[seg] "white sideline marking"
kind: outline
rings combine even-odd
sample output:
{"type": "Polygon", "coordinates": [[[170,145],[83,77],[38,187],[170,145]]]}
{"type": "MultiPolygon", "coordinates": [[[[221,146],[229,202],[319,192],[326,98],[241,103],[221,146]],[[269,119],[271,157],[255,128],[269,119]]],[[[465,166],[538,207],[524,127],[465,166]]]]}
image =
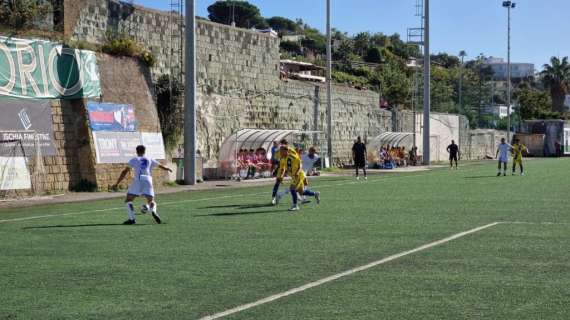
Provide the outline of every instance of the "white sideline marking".
{"type": "Polygon", "coordinates": [[[218,313],[200,318],[200,320],[212,320],[217,319],[249,309],[264,304],[295,294],[299,293],[304,291],[339,279],[356,273],[370,269],[377,266],[400,258],[409,255],[452,241],[457,239],[504,223],[505,222],[495,222],[493,223],[462,232],[440,240],[423,245],[414,249],[402,252],[365,265],[342,272],[304,285],[284,292],[273,295],[251,303],[246,304],[218,313]]]}
{"type": "Polygon", "coordinates": [[[522,225],[570,225],[570,223],[560,222],[534,222],[516,221],[505,221],[501,223],[507,224],[522,225]]]}
{"type": "MultiPolygon", "coordinates": [[[[101,212],[120,210],[124,209],[124,207],[116,207],[112,208],[100,209],[74,212],[59,214],[53,214],[37,216],[19,218],[0,220],[0,224],[3,223],[24,221],[31,220],[46,218],[67,216],[101,212]]],[[[261,193],[254,193],[223,196],[212,198],[191,199],[161,203],[161,206],[165,206],[185,203],[192,202],[206,201],[217,200],[227,198],[236,198],[240,197],[251,196],[264,195],[265,192],[261,193]]],[[[333,184],[319,186],[319,188],[334,187],[334,186],[351,185],[356,184],[359,182],[354,182],[349,182],[333,184]]],[[[383,179],[376,179],[366,183],[374,183],[378,181],[383,181],[383,179]]],[[[403,178],[414,176],[415,177],[422,175],[409,175],[398,177],[403,178]]]]}

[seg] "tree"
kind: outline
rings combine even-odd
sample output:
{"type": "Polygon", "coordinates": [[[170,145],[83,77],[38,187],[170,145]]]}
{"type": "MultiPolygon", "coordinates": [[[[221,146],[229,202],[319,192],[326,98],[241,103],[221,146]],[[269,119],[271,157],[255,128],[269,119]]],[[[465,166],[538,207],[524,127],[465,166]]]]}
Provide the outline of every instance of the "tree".
{"type": "Polygon", "coordinates": [[[523,120],[544,119],[558,118],[559,114],[554,113],[551,111],[552,103],[551,97],[547,92],[535,89],[527,84],[524,84],[514,93],[519,103],[520,113],[523,120]]]}
{"type": "Polygon", "coordinates": [[[378,47],[372,46],[374,47],[369,47],[366,52],[366,54],[364,58],[365,61],[371,63],[381,63],[382,61],[382,55],[381,51],[378,47]]]}
{"type": "Polygon", "coordinates": [[[355,53],[361,56],[363,56],[366,52],[370,45],[370,33],[368,32],[361,32],[356,35],[353,39],[353,45],[355,53]]]}
{"type": "Polygon", "coordinates": [[[387,60],[389,61],[380,68],[379,77],[381,85],[381,96],[386,99],[391,106],[398,107],[410,106],[410,94],[411,82],[410,78],[406,73],[406,71],[403,66],[395,61],[387,60]]]}
{"type": "Polygon", "coordinates": [[[454,68],[459,67],[461,63],[459,58],[455,56],[450,55],[446,53],[439,53],[436,55],[432,55],[431,58],[433,63],[441,66],[445,68],[454,68]]]}
{"type": "Polygon", "coordinates": [[[35,0],[0,0],[0,24],[19,30],[29,28],[33,26],[34,23],[44,19],[49,9],[49,4],[40,4],[35,0]]]}
{"type": "Polygon", "coordinates": [[[325,36],[320,33],[317,29],[306,27],[304,31],[306,38],[302,40],[302,45],[306,48],[316,53],[323,54],[326,52],[326,46],[327,40],[325,36]]]}
{"type": "Polygon", "coordinates": [[[332,52],[332,57],[336,64],[336,67],[342,71],[346,72],[350,71],[352,67],[350,62],[353,49],[349,41],[343,41],[337,49],[332,52]]]}
{"type": "Polygon", "coordinates": [[[280,44],[280,48],[281,50],[294,55],[299,55],[302,53],[300,44],[298,42],[286,41],[282,41],[280,44]]]}
{"type": "Polygon", "coordinates": [[[552,101],[552,111],[563,113],[565,111],[565,98],[570,86],[570,65],[568,61],[568,57],[564,57],[561,61],[558,57],[551,57],[551,64],[544,64],[544,71],[541,73],[545,87],[549,89],[552,101]]]}
{"type": "Polygon", "coordinates": [[[207,8],[209,14],[208,16],[211,21],[229,25],[235,21],[237,27],[244,28],[249,28],[253,27],[260,28],[264,28],[268,26],[264,18],[261,16],[259,8],[245,1],[231,0],[222,1],[218,0],[207,8]]]}
{"type": "Polygon", "coordinates": [[[294,34],[300,32],[300,27],[293,21],[287,18],[276,16],[270,18],[266,20],[269,26],[278,32],[282,34],[290,33],[294,34]]]}
{"type": "Polygon", "coordinates": [[[157,99],[157,109],[163,137],[167,150],[173,150],[175,147],[182,132],[184,116],[182,106],[181,108],[182,100],[183,85],[175,79],[170,84],[170,79],[168,75],[162,75],[157,81],[155,88],[157,99]]]}
{"type": "Polygon", "coordinates": [[[455,103],[455,90],[454,82],[456,78],[453,76],[451,70],[441,67],[434,67],[432,70],[431,84],[432,88],[432,102],[433,110],[437,112],[453,113],[457,111],[455,103]]]}

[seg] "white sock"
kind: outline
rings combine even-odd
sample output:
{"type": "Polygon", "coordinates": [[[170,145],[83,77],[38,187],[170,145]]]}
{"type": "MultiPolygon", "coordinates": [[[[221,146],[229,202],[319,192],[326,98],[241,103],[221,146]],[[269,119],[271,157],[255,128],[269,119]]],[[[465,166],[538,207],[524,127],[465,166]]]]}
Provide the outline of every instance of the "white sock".
{"type": "Polygon", "coordinates": [[[134,206],[132,202],[127,202],[126,204],[128,216],[129,221],[130,220],[135,220],[135,217],[134,206]]]}
{"type": "Polygon", "coordinates": [[[156,214],[157,212],[157,203],[154,201],[153,201],[149,203],[149,207],[151,211],[151,212],[156,214]]]}

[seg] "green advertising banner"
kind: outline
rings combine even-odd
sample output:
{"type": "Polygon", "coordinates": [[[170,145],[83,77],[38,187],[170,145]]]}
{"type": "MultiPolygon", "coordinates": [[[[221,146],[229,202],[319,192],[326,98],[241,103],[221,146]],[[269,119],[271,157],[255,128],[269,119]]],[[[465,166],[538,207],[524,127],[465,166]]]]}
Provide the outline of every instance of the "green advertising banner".
{"type": "Polygon", "coordinates": [[[95,52],[65,48],[60,44],[47,41],[10,38],[0,36],[0,95],[22,98],[62,98],[66,99],[85,98],[98,98],[101,94],[100,79],[95,52]]]}

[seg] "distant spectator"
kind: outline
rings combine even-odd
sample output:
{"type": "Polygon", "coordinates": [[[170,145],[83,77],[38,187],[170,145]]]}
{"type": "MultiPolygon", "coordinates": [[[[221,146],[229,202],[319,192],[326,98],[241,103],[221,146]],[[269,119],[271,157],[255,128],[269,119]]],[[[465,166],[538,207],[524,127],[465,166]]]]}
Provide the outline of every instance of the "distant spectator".
{"type": "Polygon", "coordinates": [[[359,180],[359,168],[362,168],[364,176],[364,179],[367,180],[366,163],[366,148],[365,144],[361,141],[361,137],[359,136],[358,135],[357,139],[352,148],[352,152],[356,173],[356,179],[359,180]]]}
{"type": "Polygon", "coordinates": [[[562,145],[560,141],[560,140],[556,139],[558,140],[555,141],[556,157],[562,157],[563,154],[562,145]]]}
{"type": "Polygon", "coordinates": [[[453,169],[453,164],[455,161],[455,167],[456,171],[458,168],[459,148],[459,147],[455,142],[454,140],[451,140],[451,144],[447,147],[447,152],[449,153],[450,169],[453,169]]]}

